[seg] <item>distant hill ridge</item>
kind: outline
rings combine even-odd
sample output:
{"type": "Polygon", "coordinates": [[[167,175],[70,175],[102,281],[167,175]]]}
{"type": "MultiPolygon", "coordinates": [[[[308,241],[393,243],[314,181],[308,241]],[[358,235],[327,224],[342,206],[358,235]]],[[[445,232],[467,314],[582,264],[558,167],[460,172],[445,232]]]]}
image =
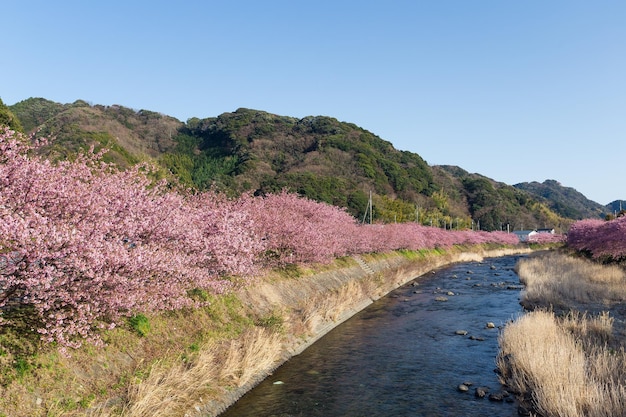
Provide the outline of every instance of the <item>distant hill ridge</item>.
{"type": "Polygon", "coordinates": [[[62,104],[41,98],[30,98],[8,107],[27,132],[39,131],[38,135],[56,138],[46,150],[51,158],[63,158],[91,146],[109,148],[106,158],[123,168],[141,161],[152,161],[162,167],[164,175],[172,175],[183,185],[200,189],[215,187],[231,194],[246,192],[261,194],[287,189],[313,199],[343,207],[360,219],[367,208],[370,191],[373,196],[375,221],[413,221],[448,228],[478,228],[488,230],[553,227],[564,232],[572,221],[587,217],[602,217],[612,210],[587,199],[572,188],[564,187],[554,180],[510,185],[451,166],[429,166],[418,154],[395,149],[391,143],[356,125],[325,116],[311,116],[300,119],[244,108],[203,119],[192,118],[184,122],[157,112],[131,109],[121,106],[92,105],[82,100],[69,104],[62,104]]]}
{"type": "Polygon", "coordinates": [[[607,213],[607,207],[587,199],[584,195],[573,188],[561,185],[558,181],[552,180],[546,180],[542,183],[534,181],[516,184],[513,186],[519,189],[524,190],[538,197],[549,207],[555,212],[564,217],[577,219],[588,218],[595,218],[600,217],[607,213]]]}

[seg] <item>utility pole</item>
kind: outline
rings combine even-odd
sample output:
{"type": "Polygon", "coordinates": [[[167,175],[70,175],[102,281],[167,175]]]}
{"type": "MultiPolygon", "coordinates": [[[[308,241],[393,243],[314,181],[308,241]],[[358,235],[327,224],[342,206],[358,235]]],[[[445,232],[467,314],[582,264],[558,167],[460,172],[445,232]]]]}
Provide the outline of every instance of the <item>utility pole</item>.
{"type": "Polygon", "coordinates": [[[362,221],[362,224],[364,224],[368,216],[368,212],[369,214],[369,224],[372,224],[372,213],[373,209],[372,202],[372,194],[371,189],[369,193],[369,198],[367,207],[362,221]]]}
{"type": "Polygon", "coordinates": [[[370,224],[372,224],[372,213],[374,210],[374,206],[372,204],[372,190],[370,190],[370,224]]]}

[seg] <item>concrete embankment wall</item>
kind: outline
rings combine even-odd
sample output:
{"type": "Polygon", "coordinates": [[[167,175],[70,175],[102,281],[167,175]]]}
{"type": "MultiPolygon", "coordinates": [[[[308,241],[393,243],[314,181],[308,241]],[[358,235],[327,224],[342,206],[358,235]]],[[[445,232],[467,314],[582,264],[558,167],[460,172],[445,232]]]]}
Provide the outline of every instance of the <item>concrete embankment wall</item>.
{"type": "Polygon", "coordinates": [[[284,362],[298,354],[338,325],[391,291],[431,271],[446,265],[462,262],[482,261],[486,258],[526,253],[531,252],[527,247],[488,250],[462,251],[451,251],[443,253],[430,252],[423,256],[408,257],[398,253],[372,258],[355,257],[351,265],[304,277],[290,279],[264,280],[238,292],[238,297],[257,316],[281,316],[282,346],[274,352],[261,351],[257,352],[267,364],[268,354],[272,354],[271,365],[255,371],[253,377],[238,386],[226,388],[219,399],[203,405],[194,416],[217,416],[284,362]]]}

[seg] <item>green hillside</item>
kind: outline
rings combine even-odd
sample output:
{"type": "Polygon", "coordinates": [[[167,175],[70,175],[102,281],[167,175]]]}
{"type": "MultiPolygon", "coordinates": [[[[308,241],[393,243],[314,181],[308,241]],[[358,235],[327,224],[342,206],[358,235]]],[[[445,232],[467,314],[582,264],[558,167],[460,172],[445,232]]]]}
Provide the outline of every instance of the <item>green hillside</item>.
{"type": "Polygon", "coordinates": [[[175,144],[171,138],[183,124],[175,118],[144,110],[137,111],[121,106],[93,106],[81,99],[69,104],[60,104],[41,98],[30,98],[9,107],[22,123],[26,132],[38,131],[37,135],[55,139],[45,150],[55,158],[69,156],[79,151],[89,149],[92,145],[97,150],[104,148],[110,149],[106,159],[123,167],[145,160],[150,160],[172,149],[175,144]]]}
{"type": "Polygon", "coordinates": [[[53,158],[63,158],[90,147],[110,149],[106,158],[123,168],[140,161],[154,161],[182,185],[202,190],[216,188],[232,195],[248,191],[260,195],[286,189],[316,200],[343,207],[359,219],[366,211],[370,191],[373,196],[374,220],[386,222],[419,221],[424,224],[449,228],[477,228],[491,230],[549,227],[565,230],[574,217],[570,212],[556,212],[548,199],[476,174],[470,174],[458,167],[428,165],[418,154],[395,149],[391,143],[356,125],[325,116],[311,116],[300,119],[251,109],[241,109],[205,119],[193,118],[184,123],[160,113],[117,106],[92,105],[80,100],[70,104],[61,104],[40,98],[32,98],[8,107],[27,131],[54,138],[45,151],[53,158]]]}
{"type": "Polygon", "coordinates": [[[542,183],[536,182],[526,182],[513,185],[516,188],[528,192],[536,196],[556,213],[564,217],[573,219],[596,218],[601,217],[608,212],[607,208],[599,204],[588,199],[582,194],[573,188],[563,186],[558,182],[554,180],[547,180],[542,183]]]}
{"type": "Polygon", "coordinates": [[[276,192],[285,188],[313,199],[349,208],[355,214],[365,211],[369,190],[378,196],[405,201],[417,201],[418,196],[430,196],[437,188],[428,165],[416,154],[395,150],[392,144],[353,124],[340,122],[333,118],[320,116],[297,119],[249,109],[240,109],[233,113],[225,113],[215,118],[189,120],[175,139],[177,146],[174,151],[161,157],[162,163],[187,183],[202,189],[214,184],[234,192],[252,191],[258,193],[276,192]]]}
{"type": "Polygon", "coordinates": [[[550,209],[544,200],[540,200],[534,195],[506,184],[492,180],[479,174],[471,174],[457,166],[438,166],[432,168],[445,172],[450,176],[460,198],[467,207],[473,219],[481,222],[480,227],[487,230],[514,230],[544,228],[554,228],[558,230],[567,230],[573,219],[556,213],[550,209]]]}

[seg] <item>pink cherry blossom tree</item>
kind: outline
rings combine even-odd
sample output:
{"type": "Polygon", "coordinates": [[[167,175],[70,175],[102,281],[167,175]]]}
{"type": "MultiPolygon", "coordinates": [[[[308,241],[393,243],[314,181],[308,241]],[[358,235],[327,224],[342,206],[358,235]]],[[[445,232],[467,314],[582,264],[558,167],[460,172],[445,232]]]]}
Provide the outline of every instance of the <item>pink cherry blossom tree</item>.
{"type": "Polygon", "coordinates": [[[0,308],[15,298],[34,307],[44,323],[38,330],[47,341],[55,341],[64,346],[77,347],[83,338],[98,342],[97,327],[116,325],[122,317],[141,311],[154,311],[177,308],[193,304],[186,291],[196,288],[219,293],[231,287],[227,275],[254,273],[254,261],[264,245],[252,232],[246,213],[233,211],[230,203],[212,200],[210,195],[186,197],[168,190],[162,183],[153,184],[145,174],[146,166],[138,166],[123,172],[101,162],[99,155],[79,155],[74,161],[62,161],[56,164],[36,156],[30,156],[27,138],[8,130],[0,132],[0,253],[10,254],[12,261],[0,270],[0,308]]]}
{"type": "Polygon", "coordinates": [[[31,305],[42,323],[37,330],[44,340],[57,342],[61,347],[77,347],[85,340],[100,343],[98,328],[116,326],[126,317],[141,312],[154,312],[196,305],[189,292],[196,289],[217,293],[223,292],[255,275],[259,268],[295,263],[324,263],[345,255],[406,249],[448,248],[454,245],[492,243],[517,244],[516,236],[500,232],[447,231],[412,223],[361,225],[344,210],[284,192],[260,197],[244,195],[234,200],[213,192],[198,193],[173,191],[166,183],[150,181],[148,165],[139,165],[122,172],[103,162],[100,154],[87,153],[70,160],[55,163],[33,154],[29,138],[7,129],[0,129],[0,309],[13,308],[17,305],[31,305]]]}
{"type": "Polygon", "coordinates": [[[589,253],[593,258],[614,261],[619,261],[626,258],[626,217],[622,216],[612,220],[606,221],[598,219],[589,219],[578,221],[571,226],[567,237],[567,242],[568,246],[576,250],[589,253]]]}

